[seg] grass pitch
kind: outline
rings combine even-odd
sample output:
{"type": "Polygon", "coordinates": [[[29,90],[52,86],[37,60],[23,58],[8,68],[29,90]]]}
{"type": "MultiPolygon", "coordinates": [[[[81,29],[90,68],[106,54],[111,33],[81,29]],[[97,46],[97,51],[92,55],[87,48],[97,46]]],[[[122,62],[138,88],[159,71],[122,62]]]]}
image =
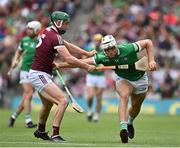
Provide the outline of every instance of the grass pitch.
{"type": "MultiPolygon", "coordinates": [[[[135,139],[130,139],[128,144],[121,144],[119,136],[119,123],[117,114],[111,114],[103,113],[98,123],[91,122],[87,122],[85,114],[79,114],[75,112],[71,113],[70,112],[66,112],[62,123],[61,132],[62,137],[66,139],[68,142],[60,143],[54,143],[50,141],[45,141],[37,139],[33,136],[34,129],[29,129],[25,128],[24,119],[24,112],[19,116],[15,124],[14,128],[8,128],[7,126],[8,120],[12,112],[11,110],[0,110],[0,147],[180,147],[180,116],[150,115],[139,115],[134,123],[135,129],[135,139]]],[[[50,130],[49,135],[51,134],[52,116],[52,112],[49,118],[47,126],[47,130],[50,130]]],[[[33,120],[37,122],[38,118],[38,112],[32,112],[32,116],[33,120]]]]}

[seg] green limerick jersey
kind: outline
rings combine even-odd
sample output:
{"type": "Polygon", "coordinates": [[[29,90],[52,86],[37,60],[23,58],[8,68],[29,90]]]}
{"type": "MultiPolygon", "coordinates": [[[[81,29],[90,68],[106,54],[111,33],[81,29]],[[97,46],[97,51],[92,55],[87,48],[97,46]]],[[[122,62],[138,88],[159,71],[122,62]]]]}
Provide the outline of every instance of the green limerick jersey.
{"type": "Polygon", "coordinates": [[[19,50],[23,51],[22,62],[21,70],[28,71],[30,70],[33,60],[35,52],[35,48],[36,48],[37,41],[28,36],[26,36],[20,41],[19,50]]]}
{"type": "MultiPolygon", "coordinates": [[[[130,64],[134,64],[138,59],[137,52],[139,52],[139,48],[140,49],[137,43],[129,43],[127,44],[121,44],[117,45],[118,53],[118,55],[116,57],[112,58],[108,58],[103,51],[97,54],[93,57],[96,64],[102,64],[106,66],[116,65],[130,64]]],[[[144,71],[125,69],[124,70],[120,69],[115,69],[115,73],[119,76],[129,80],[131,81],[135,81],[139,79],[143,76],[145,72],[144,71]]]]}
{"type": "MultiPolygon", "coordinates": [[[[94,72],[89,72],[89,74],[97,76],[103,76],[104,74],[104,72],[96,71],[92,71],[94,72]]],[[[91,51],[95,49],[95,47],[94,49],[91,45],[88,49],[87,47],[87,51],[91,51]]],[[[102,51],[102,49],[100,49],[96,52],[101,51],[102,51]]]]}

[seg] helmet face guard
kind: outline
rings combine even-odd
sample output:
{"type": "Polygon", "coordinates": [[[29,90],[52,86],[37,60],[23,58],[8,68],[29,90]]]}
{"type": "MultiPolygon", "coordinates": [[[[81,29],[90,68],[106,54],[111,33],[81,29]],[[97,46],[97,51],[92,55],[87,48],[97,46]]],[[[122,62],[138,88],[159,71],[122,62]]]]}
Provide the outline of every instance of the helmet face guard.
{"type": "Polygon", "coordinates": [[[67,13],[59,11],[56,11],[54,12],[50,15],[51,19],[51,21],[56,28],[58,30],[59,34],[64,34],[66,31],[67,30],[61,29],[63,22],[70,22],[70,17],[67,13]],[[61,21],[60,25],[57,25],[56,21],[59,20],[61,21]]]}
{"type": "Polygon", "coordinates": [[[109,48],[115,47],[117,44],[115,38],[111,35],[107,35],[103,37],[101,43],[101,47],[104,51],[105,50],[109,48]]]}

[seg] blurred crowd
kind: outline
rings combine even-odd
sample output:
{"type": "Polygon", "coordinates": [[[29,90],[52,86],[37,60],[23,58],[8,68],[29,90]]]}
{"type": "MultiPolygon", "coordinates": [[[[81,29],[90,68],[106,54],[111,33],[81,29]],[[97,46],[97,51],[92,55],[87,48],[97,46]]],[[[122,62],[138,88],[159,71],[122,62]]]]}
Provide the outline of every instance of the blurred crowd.
{"type": "Polygon", "coordinates": [[[77,40],[85,50],[91,41],[90,37],[97,32],[103,34],[112,34],[116,39],[118,43],[134,42],[139,40],[148,38],[152,40],[154,45],[155,58],[157,62],[159,67],[157,71],[149,74],[150,81],[149,92],[147,96],[149,98],[155,99],[174,98],[180,98],[180,0],[174,1],[170,0],[112,0],[99,0],[96,4],[90,18],[87,23],[83,27],[82,33],[77,40]]]}
{"type": "Polygon", "coordinates": [[[25,31],[27,22],[34,20],[37,20],[41,22],[42,26],[42,32],[48,25],[49,27],[50,19],[49,14],[56,10],[60,11],[64,11],[71,15],[72,19],[75,16],[76,12],[80,5],[80,0],[1,0],[0,3],[0,106],[2,106],[3,102],[3,96],[11,94],[11,95],[15,95],[19,92],[18,89],[19,88],[18,81],[18,70],[15,70],[14,74],[11,79],[7,75],[8,69],[11,63],[12,58],[18,46],[20,39],[22,39],[25,35],[25,31]]]}
{"type": "MultiPolygon", "coordinates": [[[[148,97],[157,99],[166,98],[180,98],[180,0],[123,0],[98,0],[95,1],[93,10],[91,11],[87,22],[81,26],[81,32],[74,40],[75,44],[85,49],[92,43],[92,36],[97,33],[100,33],[104,35],[111,34],[115,37],[118,43],[132,42],[143,39],[148,38],[152,40],[154,44],[154,51],[156,56],[156,60],[159,65],[159,69],[155,72],[149,73],[150,83],[148,97]]],[[[72,18],[74,17],[78,17],[76,13],[78,9],[81,9],[81,0],[1,0],[0,5],[0,105],[5,91],[15,89],[18,85],[18,80],[16,76],[12,81],[7,75],[8,68],[11,62],[14,53],[18,46],[18,42],[25,34],[26,22],[33,20],[37,20],[42,23],[43,29],[49,25],[49,15],[52,11],[57,10],[64,11],[70,14],[72,18]]],[[[78,96],[83,96],[85,89],[84,85],[86,72],[78,69],[71,69],[66,76],[67,83],[72,87],[72,91],[78,96]]],[[[111,88],[107,94],[112,91],[114,77],[111,72],[107,72],[106,76],[107,78],[108,88],[111,88]]]]}

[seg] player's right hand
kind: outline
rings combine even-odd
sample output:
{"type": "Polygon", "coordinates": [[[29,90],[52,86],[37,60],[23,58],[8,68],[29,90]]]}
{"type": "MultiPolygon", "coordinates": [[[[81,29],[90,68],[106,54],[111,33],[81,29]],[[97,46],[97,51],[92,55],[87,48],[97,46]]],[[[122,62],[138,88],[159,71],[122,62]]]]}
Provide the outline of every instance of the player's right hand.
{"type": "Polygon", "coordinates": [[[59,67],[58,63],[54,62],[52,63],[53,71],[54,71],[59,68],[59,67]]]}
{"type": "Polygon", "coordinates": [[[155,71],[157,67],[157,65],[155,61],[152,61],[148,63],[148,70],[151,71],[155,71]]]}
{"type": "Polygon", "coordinates": [[[11,76],[12,72],[12,71],[11,67],[7,74],[9,76],[11,76]]]}
{"type": "Polygon", "coordinates": [[[96,70],[96,66],[94,65],[89,65],[87,69],[88,72],[92,72],[92,71],[96,70]]]}
{"type": "Polygon", "coordinates": [[[87,53],[89,54],[86,56],[90,57],[94,56],[97,52],[96,50],[93,50],[87,53]]]}

